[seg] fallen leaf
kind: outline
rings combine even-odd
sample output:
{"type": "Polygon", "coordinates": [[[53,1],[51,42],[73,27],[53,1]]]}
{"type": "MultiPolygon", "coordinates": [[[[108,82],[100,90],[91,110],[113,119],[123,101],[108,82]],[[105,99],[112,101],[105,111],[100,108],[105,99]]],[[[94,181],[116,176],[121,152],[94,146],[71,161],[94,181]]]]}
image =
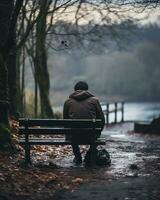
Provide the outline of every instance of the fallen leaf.
{"type": "Polygon", "coordinates": [[[76,178],[72,180],[72,183],[83,182],[83,179],[81,178],[76,178]]]}

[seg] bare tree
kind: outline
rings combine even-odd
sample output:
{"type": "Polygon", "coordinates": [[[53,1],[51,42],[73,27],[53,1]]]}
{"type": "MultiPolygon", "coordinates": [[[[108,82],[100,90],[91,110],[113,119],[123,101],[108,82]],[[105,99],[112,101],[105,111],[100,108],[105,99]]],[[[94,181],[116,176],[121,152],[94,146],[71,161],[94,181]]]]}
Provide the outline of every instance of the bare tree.
{"type": "Polygon", "coordinates": [[[25,41],[28,36],[30,31],[34,26],[36,22],[39,18],[40,14],[36,12],[36,8],[35,7],[35,10],[33,5],[36,5],[36,1],[22,0],[1,0],[0,5],[0,38],[1,36],[0,45],[0,112],[2,113],[0,119],[0,123],[4,123],[7,124],[8,122],[8,110],[10,106],[11,110],[16,111],[17,103],[17,81],[16,58],[18,49],[23,45],[25,41]],[[25,25],[25,30],[23,35],[24,36],[19,38],[21,39],[16,41],[17,37],[17,33],[21,33],[21,27],[18,31],[17,26],[19,17],[22,10],[22,9],[26,8],[27,6],[27,13],[28,19],[25,25]],[[36,13],[36,18],[32,21],[33,15],[36,13]],[[32,6],[32,9],[29,9],[29,8],[30,3],[32,6]]]}

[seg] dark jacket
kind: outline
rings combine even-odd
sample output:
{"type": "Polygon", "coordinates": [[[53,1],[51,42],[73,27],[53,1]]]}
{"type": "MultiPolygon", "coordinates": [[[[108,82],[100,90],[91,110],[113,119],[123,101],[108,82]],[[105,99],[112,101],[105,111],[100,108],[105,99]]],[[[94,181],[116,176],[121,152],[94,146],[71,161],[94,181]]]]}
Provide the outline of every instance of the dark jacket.
{"type": "Polygon", "coordinates": [[[103,112],[99,102],[97,98],[87,91],[79,90],[77,90],[68,97],[70,98],[66,100],[64,104],[63,113],[64,120],[65,119],[101,119],[102,121],[102,129],[103,129],[105,122],[105,120],[103,112]]]}

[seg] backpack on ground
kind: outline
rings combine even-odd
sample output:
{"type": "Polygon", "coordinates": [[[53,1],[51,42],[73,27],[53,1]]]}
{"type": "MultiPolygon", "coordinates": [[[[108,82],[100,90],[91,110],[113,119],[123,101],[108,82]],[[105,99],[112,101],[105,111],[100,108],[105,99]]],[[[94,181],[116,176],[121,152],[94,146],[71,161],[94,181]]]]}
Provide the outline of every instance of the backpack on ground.
{"type": "MultiPolygon", "coordinates": [[[[96,161],[96,165],[101,166],[109,166],[111,162],[110,156],[108,152],[109,151],[107,151],[104,149],[99,149],[101,150],[96,149],[95,151],[96,157],[95,156],[96,161]]],[[[92,163],[91,158],[91,153],[92,153],[90,149],[89,149],[86,154],[85,157],[84,161],[86,166],[91,166],[92,163]]]]}

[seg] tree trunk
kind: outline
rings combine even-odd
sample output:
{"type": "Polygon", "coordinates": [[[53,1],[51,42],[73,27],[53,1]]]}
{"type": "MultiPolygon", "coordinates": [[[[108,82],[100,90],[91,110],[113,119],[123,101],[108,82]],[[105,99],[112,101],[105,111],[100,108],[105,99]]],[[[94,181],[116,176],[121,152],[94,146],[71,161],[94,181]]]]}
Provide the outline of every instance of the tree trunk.
{"type": "Polygon", "coordinates": [[[38,86],[36,76],[34,77],[35,83],[35,92],[34,105],[34,114],[36,118],[38,115],[38,86]]]}
{"type": "Polygon", "coordinates": [[[20,86],[21,84],[20,91],[20,109],[21,109],[20,111],[22,115],[23,116],[24,116],[25,110],[25,51],[23,46],[22,48],[22,66],[21,77],[21,81],[19,82],[21,82],[20,86]]]}
{"type": "Polygon", "coordinates": [[[39,48],[39,49],[36,55],[35,74],[37,82],[38,82],[40,95],[41,115],[42,117],[46,117],[53,118],[53,113],[50,102],[49,97],[49,90],[50,86],[49,81],[49,74],[47,68],[46,58],[45,56],[46,53],[44,49],[43,50],[39,48]]]}
{"type": "Polygon", "coordinates": [[[17,106],[18,98],[18,93],[17,72],[16,54],[16,49],[13,47],[15,47],[15,43],[14,41],[14,45],[10,51],[8,56],[7,59],[8,78],[9,94],[10,108],[9,110],[10,114],[14,116],[17,112],[18,110],[17,106]]]}
{"type": "Polygon", "coordinates": [[[17,94],[18,102],[17,100],[18,108],[18,109],[21,114],[21,106],[20,95],[21,97],[20,88],[21,87],[20,80],[20,70],[21,72],[20,68],[21,64],[20,62],[21,50],[20,48],[19,51],[17,53],[16,59],[17,73],[17,94]]]}
{"type": "Polygon", "coordinates": [[[4,61],[3,56],[1,52],[0,53],[0,124],[6,124],[8,127],[8,110],[9,106],[8,97],[8,75],[7,68],[5,64],[5,59],[4,61]]]}
{"type": "Polygon", "coordinates": [[[50,87],[49,76],[47,65],[47,59],[45,43],[46,41],[46,14],[48,9],[47,8],[47,4],[45,0],[41,0],[40,2],[40,6],[41,18],[38,20],[36,30],[36,47],[35,66],[35,74],[37,82],[38,82],[40,94],[41,112],[42,117],[46,117],[53,118],[53,113],[50,102],[49,97],[49,91],[50,87]]]}
{"type": "Polygon", "coordinates": [[[12,0],[1,0],[0,7],[0,48],[0,124],[2,123],[7,125],[8,127],[8,105],[9,107],[8,98],[8,73],[6,64],[6,60],[8,53],[7,49],[7,45],[6,45],[8,41],[9,31],[10,24],[12,12],[13,10],[14,1],[12,0]]]}

